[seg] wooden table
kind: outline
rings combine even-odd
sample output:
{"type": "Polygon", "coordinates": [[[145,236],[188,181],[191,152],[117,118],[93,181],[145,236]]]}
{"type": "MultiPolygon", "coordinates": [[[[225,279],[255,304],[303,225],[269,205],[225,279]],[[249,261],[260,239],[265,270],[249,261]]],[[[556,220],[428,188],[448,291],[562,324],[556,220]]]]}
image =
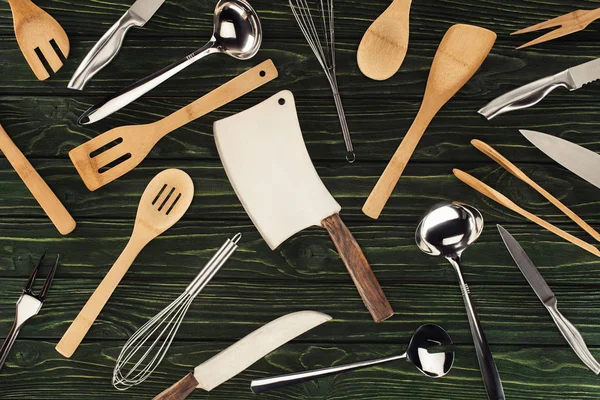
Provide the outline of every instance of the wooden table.
{"type": "MultiPolygon", "coordinates": [[[[246,63],[215,55],[186,70],[117,114],[84,129],[74,123],[83,110],[114,91],[169,64],[203,44],[210,36],[214,1],[168,0],[144,28],[131,30],[118,57],[91,81],[82,93],[65,88],[78,64],[98,38],[122,15],[132,2],[37,0],[66,29],[73,49],[65,67],[45,82],[38,82],[26,64],[13,37],[11,13],[5,1],[0,7],[0,122],[78,220],[76,232],[61,238],[4,158],[0,158],[0,336],[10,330],[15,303],[34,263],[44,250],[62,255],[62,264],[43,310],[24,327],[0,376],[0,399],[150,399],[207,358],[272,319],[289,312],[310,309],[330,313],[335,319],[283,347],[209,394],[212,399],[253,399],[248,382],[253,378],[402,353],[414,329],[427,322],[444,326],[458,345],[455,366],[447,377],[433,381],[401,362],[264,394],[264,399],[486,399],[455,274],[445,260],[427,257],[415,246],[413,236],[418,221],[429,207],[443,200],[463,200],[481,209],[488,223],[481,238],[465,255],[465,272],[509,399],[594,399],[600,397],[600,382],[572,352],[502,245],[494,224],[501,223],[518,238],[556,293],[565,315],[579,328],[594,354],[600,357],[600,260],[475,193],[451,175],[452,167],[462,168],[508,195],[519,204],[587,241],[592,239],[536,193],[468,144],[477,137],[498,149],[592,225],[600,224],[600,192],[533,148],[516,130],[522,128],[546,131],[600,152],[598,110],[600,84],[591,84],[576,92],[556,91],[536,107],[487,121],[475,112],[493,98],[520,85],[597,57],[600,24],[591,25],[586,31],[521,52],[513,48],[534,36],[509,37],[511,31],[578,9],[598,7],[598,1],[529,0],[525,1],[415,0],[412,8],[410,49],[400,73],[384,83],[363,78],[356,65],[356,49],[364,31],[389,3],[385,0],[337,0],[336,28],[339,83],[359,161],[352,165],[345,163],[343,141],[329,87],[284,1],[253,0],[264,27],[264,46],[256,58],[246,63]],[[343,207],[343,217],[356,236],[398,315],[379,325],[372,322],[324,229],[312,228],[293,237],[274,252],[268,248],[247,217],[226,178],[213,143],[211,123],[253,105],[283,88],[294,91],[307,147],[325,183],[343,207]],[[281,77],[254,93],[176,131],[159,143],[141,166],[123,178],[93,193],[86,189],[66,155],[69,150],[100,133],[119,125],[150,122],[170,113],[266,58],[273,58],[281,77]],[[471,23],[495,30],[499,40],[481,69],[433,121],[379,221],[369,220],[359,209],[418,110],[433,55],[445,30],[453,23],[471,23]],[[184,219],[142,252],[72,359],[64,359],[53,348],[126,244],[142,190],[154,175],[169,166],[185,170],[195,179],[196,198],[184,219]],[[133,332],[180,293],[224,240],[237,232],[244,234],[240,249],[193,304],[166,359],[147,382],[126,392],[117,392],[111,385],[112,370],[122,345],[133,332]]],[[[198,390],[191,398],[209,397],[198,390]]]]}

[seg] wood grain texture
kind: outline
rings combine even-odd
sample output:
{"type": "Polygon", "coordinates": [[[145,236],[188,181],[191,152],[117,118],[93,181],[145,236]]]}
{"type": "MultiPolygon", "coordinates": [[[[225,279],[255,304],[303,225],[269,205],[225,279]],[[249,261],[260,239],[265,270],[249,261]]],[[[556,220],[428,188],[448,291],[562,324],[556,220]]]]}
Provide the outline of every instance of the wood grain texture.
{"type": "Polygon", "coordinates": [[[178,381],[174,384],[157,395],[153,400],[181,400],[186,398],[195,390],[198,385],[198,382],[195,378],[193,373],[188,373],[185,377],[178,381]]]}

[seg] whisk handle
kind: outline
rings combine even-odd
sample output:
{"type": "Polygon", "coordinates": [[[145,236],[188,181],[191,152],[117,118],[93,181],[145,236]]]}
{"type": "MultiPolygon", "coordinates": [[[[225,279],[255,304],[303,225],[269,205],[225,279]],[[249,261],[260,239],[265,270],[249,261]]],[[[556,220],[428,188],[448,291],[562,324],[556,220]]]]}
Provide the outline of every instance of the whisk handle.
{"type": "Polygon", "coordinates": [[[197,388],[199,383],[194,376],[194,375],[191,371],[190,373],[170,387],[165,390],[152,399],[155,400],[181,400],[186,398],[197,388]]]}

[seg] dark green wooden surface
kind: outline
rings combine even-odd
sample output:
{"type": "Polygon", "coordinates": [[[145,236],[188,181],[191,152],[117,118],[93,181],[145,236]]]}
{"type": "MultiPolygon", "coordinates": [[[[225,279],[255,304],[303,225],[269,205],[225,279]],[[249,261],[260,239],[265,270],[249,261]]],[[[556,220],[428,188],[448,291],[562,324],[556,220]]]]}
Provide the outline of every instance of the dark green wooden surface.
{"type": "Polygon", "coordinates": [[[335,0],[340,86],[359,161],[351,166],[342,161],[344,147],[330,91],[319,67],[296,26],[285,1],[253,0],[263,22],[265,37],[262,51],[251,63],[215,56],[199,62],[114,116],[84,129],[74,123],[79,114],[104,96],[164,66],[203,44],[210,34],[214,1],[168,0],[144,29],[131,30],[118,57],[80,92],[69,91],[65,85],[93,43],[127,10],[131,2],[38,0],[38,4],[60,21],[71,39],[72,52],[64,68],[46,82],[35,81],[14,41],[10,9],[5,1],[0,7],[0,122],[80,223],[72,235],[60,237],[4,158],[0,158],[0,339],[11,326],[15,302],[35,260],[45,249],[62,255],[62,264],[43,311],[23,328],[5,367],[0,371],[0,399],[149,399],[210,356],[278,315],[307,308],[330,313],[334,320],[297,339],[207,395],[197,390],[190,398],[252,399],[248,386],[252,378],[401,353],[415,328],[430,321],[444,326],[459,345],[454,370],[444,379],[430,380],[402,362],[265,394],[267,399],[485,399],[463,303],[452,269],[442,260],[427,257],[414,246],[413,231],[426,208],[442,200],[464,200],[480,208],[488,223],[480,240],[465,255],[465,271],[509,399],[599,399],[600,383],[572,352],[506,252],[494,227],[500,222],[516,235],[556,292],[563,312],[581,331],[594,354],[600,356],[600,261],[477,194],[452,177],[453,166],[467,170],[535,213],[588,241],[589,237],[543,198],[471,147],[468,142],[476,137],[494,146],[594,226],[600,225],[600,197],[597,189],[552,162],[519,135],[517,128],[542,129],[600,152],[598,109],[600,85],[592,84],[576,92],[556,91],[537,107],[486,121],[475,111],[504,91],[598,56],[599,23],[568,37],[518,53],[512,48],[535,36],[511,37],[509,32],[576,9],[599,7],[598,1],[516,0],[501,2],[486,0],[415,0],[412,8],[410,50],[401,71],[387,82],[372,82],[360,74],[354,58],[358,42],[371,21],[389,4],[385,0],[335,0]],[[398,315],[379,326],[371,322],[325,230],[313,228],[296,235],[273,252],[266,246],[248,219],[226,179],[212,139],[212,122],[254,105],[282,88],[294,91],[307,146],[323,180],[344,209],[341,214],[363,248],[398,315]],[[137,170],[96,192],[88,192],[66,156],[69,150],[102,132],[118,125],[149,122],[168,114],[265,58],[273,58],[281,77],[252,94],[182,128],[161,141],[137,170]],[[360,207],[418,110],[431,61],[443,33],[452,23],[473,23],[495,30],[499,35],[497,44],[479,72],[438,115],[426,133],[381,219],[373,222],[361,214],[360,207]],[[72,359],[63,359],[53,347],[118,255],[130,235],[137,204],[145,185],[159,170],[176,166],[190,173],[197,187],[194,202],[182,221],[142,252],[72,359]],[[147,382],[126,392],[117,392],[110,384],[112,369],[123,342],[143,323],[175,298],[226,238],[240,230],[244,235],[241,247],[193,305],[167,358],[147,382]]]}

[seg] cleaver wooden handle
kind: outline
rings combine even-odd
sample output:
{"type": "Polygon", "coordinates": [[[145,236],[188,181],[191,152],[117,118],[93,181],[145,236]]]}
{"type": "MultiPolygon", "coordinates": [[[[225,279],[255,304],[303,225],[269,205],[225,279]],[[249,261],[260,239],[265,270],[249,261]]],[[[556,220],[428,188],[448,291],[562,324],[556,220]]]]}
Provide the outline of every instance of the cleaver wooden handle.
{"type": "Polygon", "coordinates": [[[389,318],[394,314],[393,310],[377,280],[364,254],[356,240],[337,213],[321,221],[321,225],[327,230],[354,282],[363,301],[375,322],[381,322],[389,318]]]}
{"type": "Polygon", "coordinates": [[[197,388],[199,383],[195,378],[193,372],[187,375],[183,378],[153,398],[153,400],[181,400],[186,398],[197,388]]]}

